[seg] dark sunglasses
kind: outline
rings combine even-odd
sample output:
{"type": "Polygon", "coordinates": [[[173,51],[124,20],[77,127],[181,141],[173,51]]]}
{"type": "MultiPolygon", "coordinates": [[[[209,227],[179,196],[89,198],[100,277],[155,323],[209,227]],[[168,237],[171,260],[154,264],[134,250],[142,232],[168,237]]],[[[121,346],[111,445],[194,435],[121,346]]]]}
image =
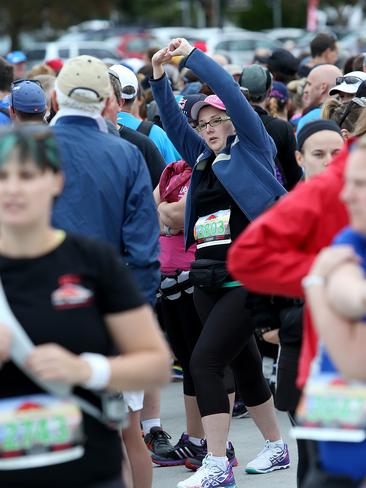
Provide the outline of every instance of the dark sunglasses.
{"type": "Polygon", "coordinates": [[[351,84],[355,84],[359,83],[363,81],[361,78],[354,76],[342,76],[336,78],[336,85],[338,85],[342,83],[351,84]]]}
{"type": "Polygon", "coordinates": [[[11,85],[11,91],[15,87],[21,83],[25,82],[25,81],[37,84],[38,86],[42,88],[42,87],[41,83],[37,80],[33,79],[19,79],[14,81],[13,81],[11,85]]]}

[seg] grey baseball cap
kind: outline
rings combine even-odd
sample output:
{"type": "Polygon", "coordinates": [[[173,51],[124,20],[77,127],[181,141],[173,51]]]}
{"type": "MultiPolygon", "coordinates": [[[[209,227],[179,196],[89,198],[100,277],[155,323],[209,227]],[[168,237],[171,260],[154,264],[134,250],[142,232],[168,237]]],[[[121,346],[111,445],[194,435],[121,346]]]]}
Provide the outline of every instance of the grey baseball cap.
{"type": "Polygon", "coordinates": [[[250,96],[259,97],[264,96],[270,87],[272,81],[271,76],[268,70],[261,66],[257,64],[252,65],[244,68],[241,75],[239,82],[241,87],[248,89],[250,96]]]}

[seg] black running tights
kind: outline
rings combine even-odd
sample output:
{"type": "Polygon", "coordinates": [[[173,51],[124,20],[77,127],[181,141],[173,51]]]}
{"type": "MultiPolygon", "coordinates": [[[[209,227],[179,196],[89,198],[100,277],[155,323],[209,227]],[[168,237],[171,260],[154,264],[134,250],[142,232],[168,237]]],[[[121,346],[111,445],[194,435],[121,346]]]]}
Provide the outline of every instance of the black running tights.
{"type": "Polygon", "coordinates": [[[232,383],[228,389],[227,372],[229,365],[235,376],[236,383],[244,403],[249,407],[262,404],[272,396],[262,372],[262,361],[253,334],[253,323],[250,312],[246,307],[247,291],[240,287],[221,289],[214,293],[208,293],[196,288],[194,292],[194,300],[203,328],[192,355],[190,368],[194,383],[201,416],[230,412],[228,394],[235,391],[234,378],[231,374],[232,383]]]}

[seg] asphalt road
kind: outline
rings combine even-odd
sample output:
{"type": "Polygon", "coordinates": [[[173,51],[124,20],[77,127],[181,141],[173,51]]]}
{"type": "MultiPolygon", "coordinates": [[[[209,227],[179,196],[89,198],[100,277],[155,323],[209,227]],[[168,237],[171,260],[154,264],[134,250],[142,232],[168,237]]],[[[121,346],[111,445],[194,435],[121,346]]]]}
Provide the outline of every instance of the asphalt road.
{"type": "MultiPolygon", "coordinates": [[[[254,458],[256,454],[262,450],[264,442],[258,430],[251,419],[233,419],[231,426],[231,434],[230,439],[234,445],[239,464],[234,470],[237,488],[296,488],[296,469],[297,461],[296,442],[289,437],[290,424],[285,413],[278,412],[278,418],[280,422],[283,437],[289,446],[292,465],[289,469],[278,471],[264,475],[249,475],[245,473],[244,468],[247,462],[254,458]]],[[[181,383],[172,383],[165,388],[162,393],[162,409],[161,416],[164,428],[172,437],[172,442],[176,443],[185,428],[182,389],[181,383]]],[[[183,466],[165,468],[154,465],[153,471],[154,477],[153,488],[175,488],[178,482],[188,477],[191,472],[183,466]]]]}

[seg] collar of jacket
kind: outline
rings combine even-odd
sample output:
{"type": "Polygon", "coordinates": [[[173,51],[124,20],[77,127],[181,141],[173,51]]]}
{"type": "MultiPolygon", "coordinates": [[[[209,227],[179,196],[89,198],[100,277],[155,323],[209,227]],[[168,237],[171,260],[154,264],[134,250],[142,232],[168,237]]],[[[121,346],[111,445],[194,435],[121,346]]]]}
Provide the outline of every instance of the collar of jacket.
{"type": "MultiPolygon", "coordinates": [[[[228,137],[226,146],[214,159],[212,164],[214,165],[217,161],[230,160],[231,158],[231,148],[240,141],[236,135],[233,135],[228,137]]],[[[204,170],[206,166],[209,159],[212,159],[214,153],[210,148],[206,146],[204,150],[199,156],[196,163],[195,168],[200,171],[204,170]]]]}
{"type": "Polygon", "coordinates": [[[66,115],[57,119],[54,125],[75,125],[93,128],[95,128],[103,132],[108,132],[107,125],[104,119],[102,124],[99,124],[97,120],[87,116],[77,115],[66,115]]]}

